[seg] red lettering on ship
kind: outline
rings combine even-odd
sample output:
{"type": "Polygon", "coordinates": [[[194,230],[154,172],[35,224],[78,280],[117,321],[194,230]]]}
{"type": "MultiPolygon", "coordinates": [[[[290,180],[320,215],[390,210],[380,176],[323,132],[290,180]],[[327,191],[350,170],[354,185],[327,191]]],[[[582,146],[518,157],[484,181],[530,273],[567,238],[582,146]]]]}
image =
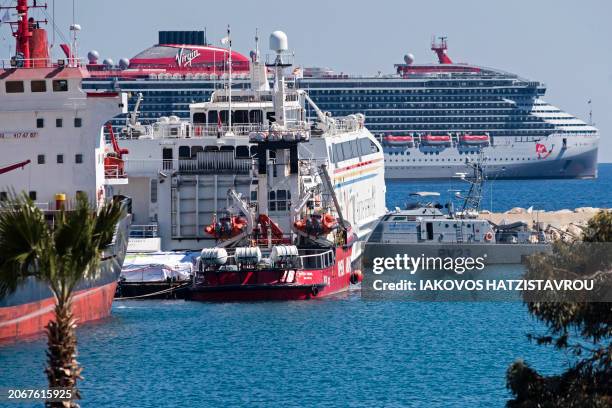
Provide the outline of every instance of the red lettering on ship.
{"type": "Polygon", "coordinates": [[[549,151],[544,144],[536,143],[536,150],[537,158],[540,159],[544,159],[546,158],[552,153],[553,149],[552,147],[549,151]]]}

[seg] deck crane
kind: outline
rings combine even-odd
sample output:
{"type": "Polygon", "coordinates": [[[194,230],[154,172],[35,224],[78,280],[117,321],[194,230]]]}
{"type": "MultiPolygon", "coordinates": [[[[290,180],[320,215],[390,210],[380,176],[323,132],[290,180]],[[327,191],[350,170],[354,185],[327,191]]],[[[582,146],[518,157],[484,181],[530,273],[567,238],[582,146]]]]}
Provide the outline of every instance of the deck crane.
{"type": "Polygon", "coordinates": [[[110,138],[113,149],[113,152],[108,152],[105,156],[104,160],[105,174],[108,177],[117,178],[121,178],[125,177],[124,166],[124,160],[123,155],[129,154],[129,149],[120,148],[114,133],[111,123],[107,123],[106,127],[109,133],[110,138]]]}
{"type": "Polygon", "coordinates": [[[3,174],[19,168],[24,168],[27,164],[31,163],[31,160],[26,160],[21,162],[4,167],[0,167],[0,174],[3,174]]]}

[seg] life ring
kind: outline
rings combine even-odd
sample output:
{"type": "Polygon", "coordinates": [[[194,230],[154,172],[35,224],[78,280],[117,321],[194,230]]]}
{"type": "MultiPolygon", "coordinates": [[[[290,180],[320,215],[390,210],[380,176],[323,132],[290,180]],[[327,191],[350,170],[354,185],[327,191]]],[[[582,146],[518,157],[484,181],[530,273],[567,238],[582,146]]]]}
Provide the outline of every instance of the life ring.
{"type": "Polygon", "coordinates": [[[492,232],[489,231],[485,234],[484,239],[489,242],[493,240],[493,236],[492,232]]]}
{"type": "Polygon", "coordinates": [[[202,135],[202,127],[200,126],[195,126],[195,136],[199,137],[200,136],[202,135]]]}

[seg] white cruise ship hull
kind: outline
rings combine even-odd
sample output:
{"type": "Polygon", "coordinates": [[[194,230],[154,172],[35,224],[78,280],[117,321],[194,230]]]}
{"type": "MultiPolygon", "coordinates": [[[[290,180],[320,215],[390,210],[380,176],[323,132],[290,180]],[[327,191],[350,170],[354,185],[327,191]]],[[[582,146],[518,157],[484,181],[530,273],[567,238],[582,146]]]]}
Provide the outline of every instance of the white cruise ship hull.
{"type": "MultiPolygon", "coordinates": [[[[578,138],[566,142],[564,149],[562,137],[552,136],[541,142],[546,145],[548,154],[536,154],[536,142],[516,143],[512,145],[482,147],[485,158],[485,175],[490,178],[499,179],[566,178],[592,178],[597,177],[598,136],[578,138]]],[[[455,147],[448,147],[443,149],[429,150],[415,148],[387,150],[385,156],[385,178],[390,179],[447,179],[465,171],[465,159],[475,157],[476,149],[471,152],[462,151],[455,147]]]]}

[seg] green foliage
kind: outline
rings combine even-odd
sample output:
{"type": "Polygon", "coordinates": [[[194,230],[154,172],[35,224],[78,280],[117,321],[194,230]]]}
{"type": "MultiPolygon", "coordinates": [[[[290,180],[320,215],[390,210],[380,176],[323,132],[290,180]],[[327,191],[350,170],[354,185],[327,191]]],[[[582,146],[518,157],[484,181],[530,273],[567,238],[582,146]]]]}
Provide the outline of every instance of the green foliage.
{"type": "Polygon", "coordinates": [[[583,241],[588,242],[604,242],[608,243],[612,242],[612,211],[601,211],[594,216],[594,217],[590,219],[584,232],[584,236],[583,241]]]}
{"type": "Polygon", "coordinates": [[[569,351],[574,356],[573,361],[565,372],[557,376],[543,376],[520,360],[510,366],[507,373],[507,386],[516,398],[508,402],[508,406],[513,408],[544,407],[612,407],[612,303],[588,301],[599,297],[609,299],[612,279],[612,211],[601,211],[588,222],[581,242],[566,243],[562,242],[555,243],[552,254],[539,254],[528,259],[525,279],[593,279],[597,284],[595,291],[586,295],[582,301],[565,301],[556,294],[544,295],[544,301],[532,302],[529,294],[523,294],[529,312],[547,326],[549,332],[544,335],[528,335],[530,339],[541,345],[552,345],[559,349],[569,351]]]}
{"type": "MultiPolygon", "coordinates": [[[[104,250],[112,241],[116,226],[123,213],[119,202],[111,202],[97,211],[91,208],[85,195],[78,195],[74,210],[57,212],[48,218],[26,195],[12,195],[10,200],[0,205],[0,297],[15,291],[21,283],[34,278],[46,283],[56,297],[55,319],[47,324],[48,349],[47,354],[48,365],[45,370],[50,388],[61,387],[72,389],[75,400],[81,397],[76,385],[82,369],[77,360],[76,321],[72,312],[72,294],[79,281],[95,278],[98,270],[97,266],[104,250]]],[[[47,402],[46,406],[79,406],[73,401],[47,402]]]]}
{"type": "Polygon", "coordinates": [[[44,213],[26,196],[13,194],[9,200],[0,206],[0,297],[12,292],[31,275],[47,283],[59,300],[67,300],[75,286],[81,279],[94,279],[101,252],[112,240],[116,224],[121,216],[121,209],[119,203],[110,203],[100,209],[97,213],[90,207],[86,196],[78,196],[73,210],[57,212],[52,219],[47,220],[44,213]]]}

